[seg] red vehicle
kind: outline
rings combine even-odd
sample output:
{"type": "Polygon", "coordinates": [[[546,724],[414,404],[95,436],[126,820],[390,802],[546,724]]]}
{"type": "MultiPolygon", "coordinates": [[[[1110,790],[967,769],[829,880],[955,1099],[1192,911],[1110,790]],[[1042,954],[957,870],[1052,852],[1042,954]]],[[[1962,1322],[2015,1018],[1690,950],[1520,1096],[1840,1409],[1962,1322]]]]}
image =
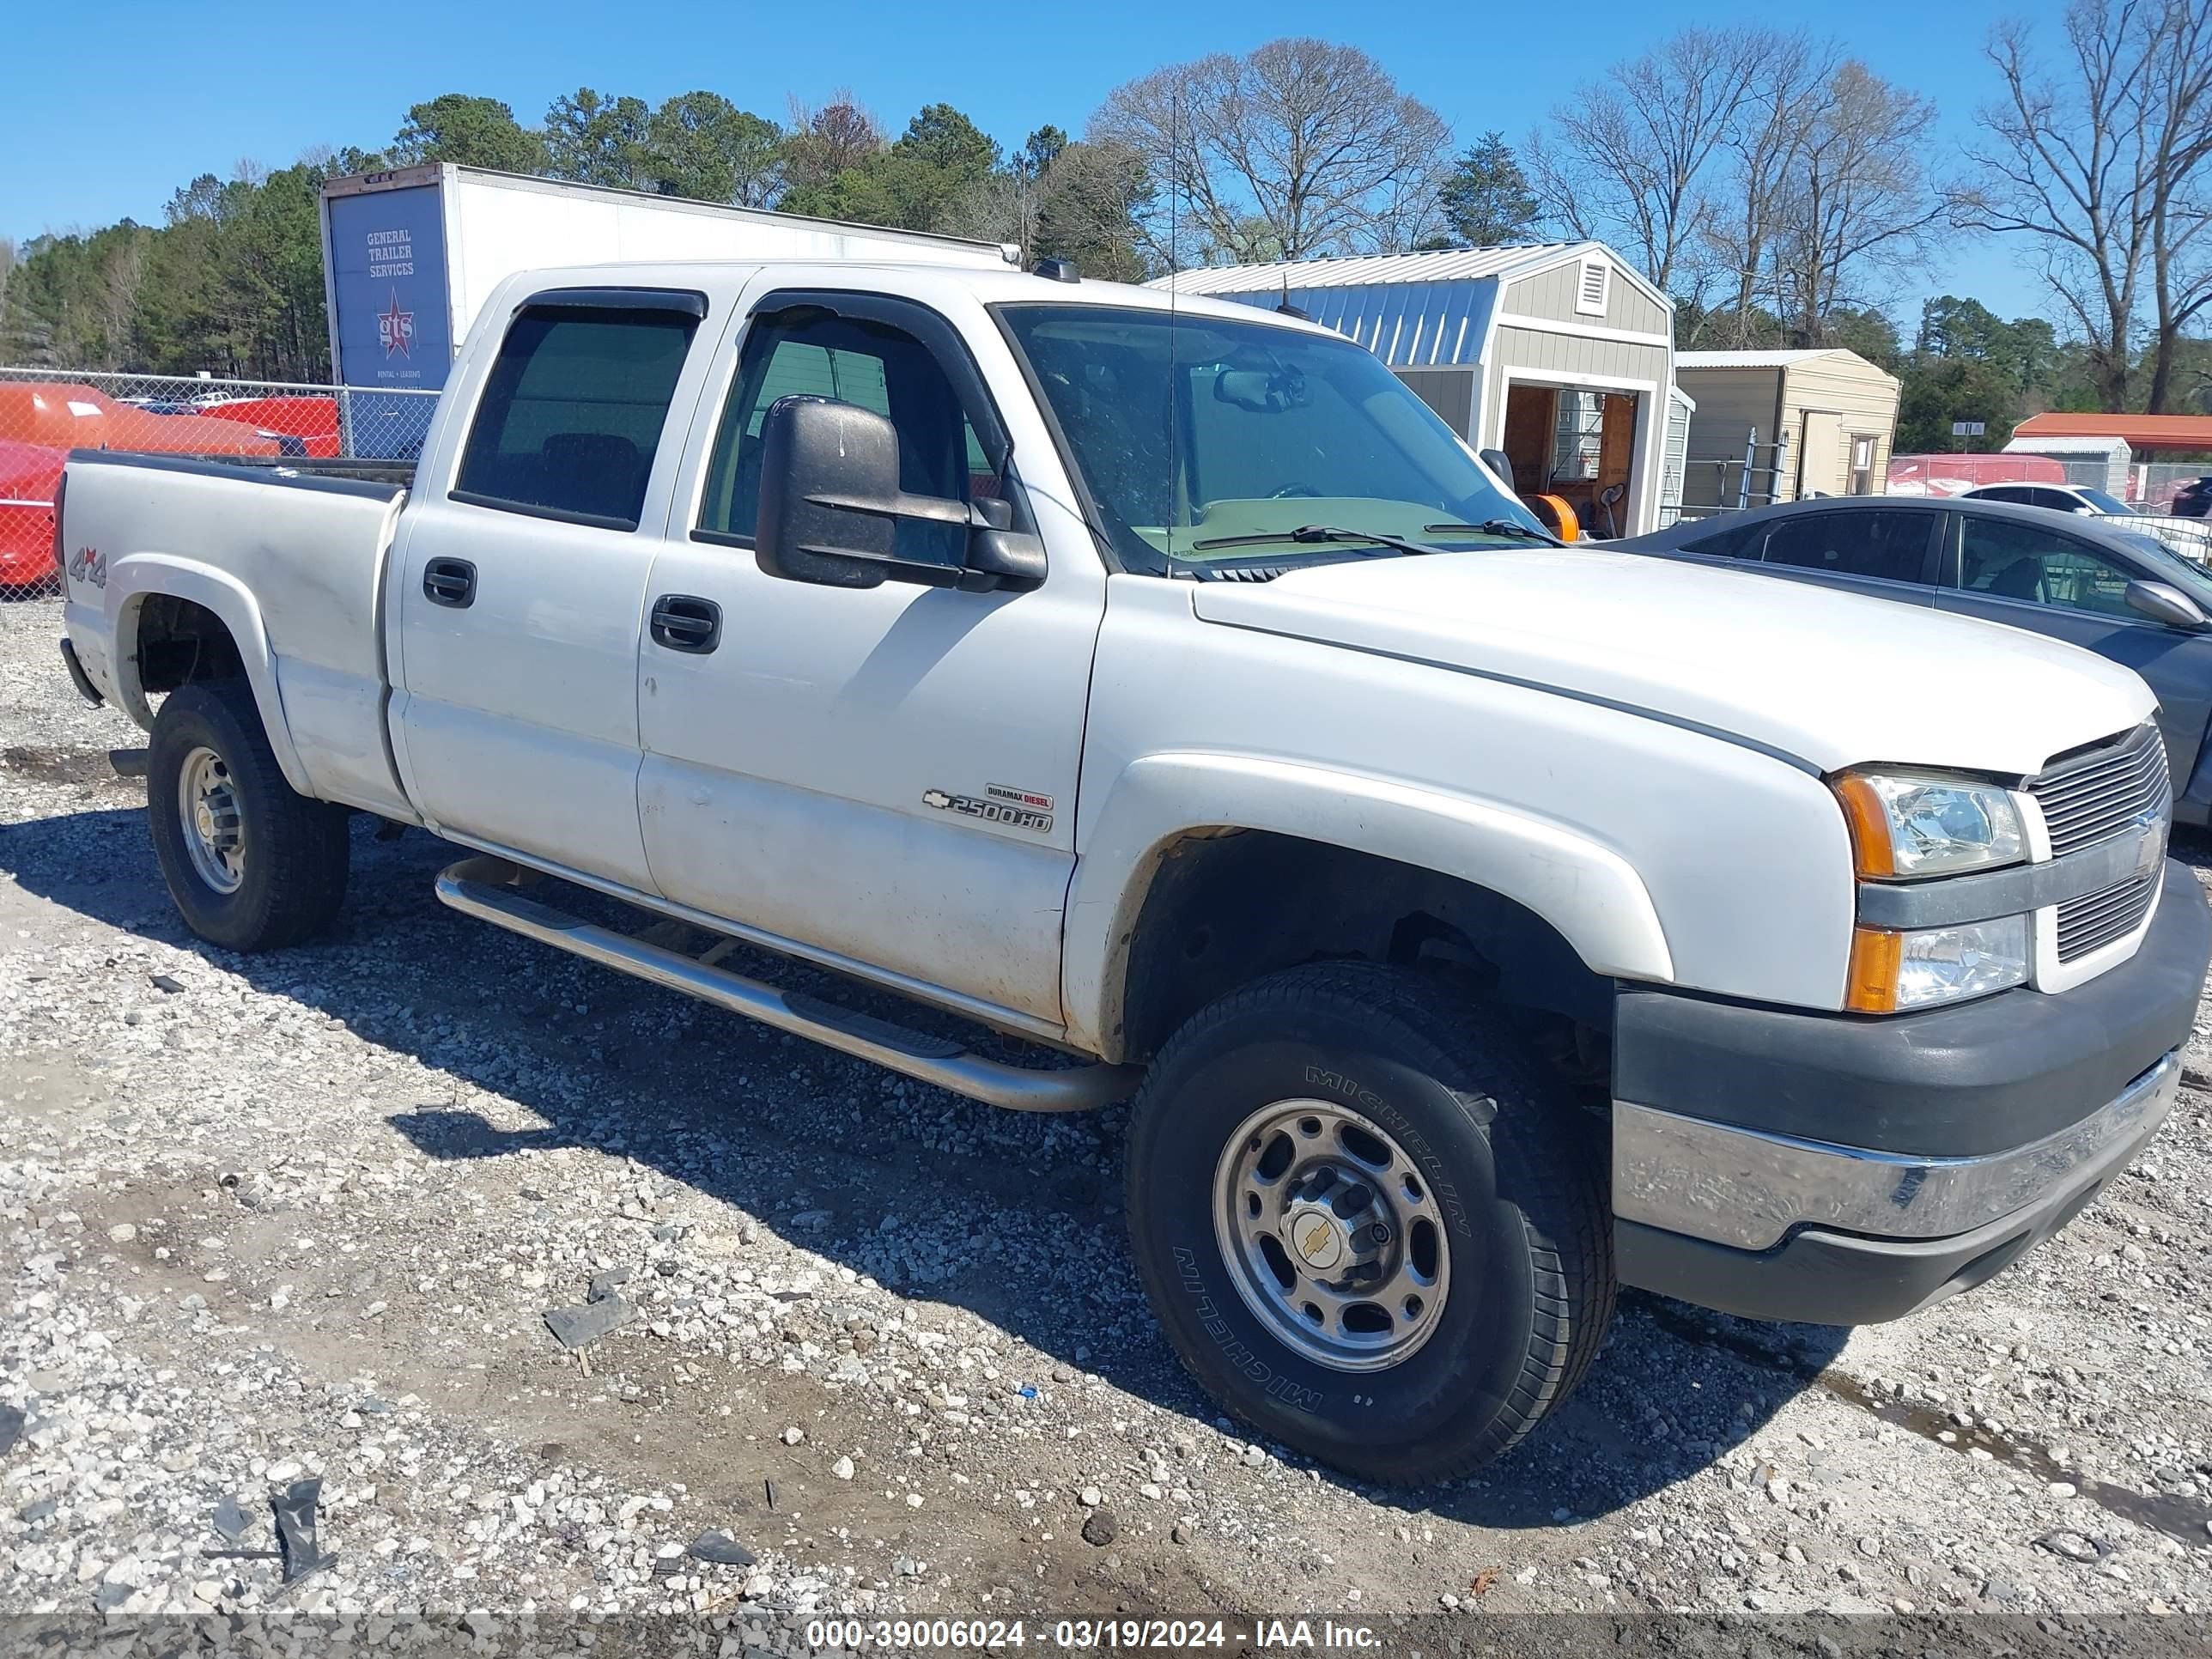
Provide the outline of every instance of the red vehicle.
{"type": "Polygon", "coordinates": [[[2068,475],[2063,463],[2048,457],[1997,453],[1934,453],[1891,456],[1888,465],[1886,493],[1894,495],[1956,496],[1981,485],[2003,483],[2066,483],[2068,475]]]}
{"type": "Polygon", "coordinates": [[[37,585],[52,576],[52,501],[68,452],[61,448],[0,440],[0,590],[37,585]]]}
{"type": "Polygon", "coordinates": [[[105,449],[187,454],[277,458],[284,453],[279,439],[228,419],[157,413],[120,403],[88,385],[58,382],[0,382],[0,587],[15,588],[44,583],[52,574],[52,501],[55,486],[70,449],[105,449]]]}
{"type": "Polygon", "coordinates": [[[285,453],[330,459],[340,453],[338,410],[335,398],[281,395],[256,398],[219,398],[198,402],[194,408],[202,416],[243,423],[276,438],[285,453]]]}

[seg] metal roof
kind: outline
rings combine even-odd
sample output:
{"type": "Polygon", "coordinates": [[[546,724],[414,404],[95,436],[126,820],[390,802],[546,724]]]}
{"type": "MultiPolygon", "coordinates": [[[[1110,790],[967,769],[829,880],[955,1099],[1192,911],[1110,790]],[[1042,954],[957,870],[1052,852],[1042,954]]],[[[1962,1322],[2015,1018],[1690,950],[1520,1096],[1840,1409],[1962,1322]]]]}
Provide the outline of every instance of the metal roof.
{"type": "Polygon", "coordinates": [[[1155,279],[1146,286],[1180,295],[1205,296],[1271,309],[1286,302],[1316,323],[1347,335],[1396,368],[1466,366],[1479,363],[1500,304],[1504,280],[1552,269],[1575,258],[1603,258],[1626,283],[1663,304],[1665,300],[1615,253],[1600,243],[1585,241],[1334,258],[1195,269],[1155,279]]]}
{"type": "Polygon", "coordinates": [[[1595,244],[1563,243],[1483,247],[1410,253],[1345,257],[1193,269],[1154,280],[1151,286],[1173,289],[1176,293],[1236,295],[1280,291],[1286,283],[1293,290],[1393,283],[1427,283],[1492,279],[1524,266],[1540,264],[1580,247],[1598,247],[1595,244]]]}
{"type": "Polygon", "coordinates": [[[2090,454],[2106,456],[2123,456],[2130,453],[2130,445],[2122,438],[2023,433],[2009,441],[2005,453],[2031,454],[2090,454]]]}
{"type": "MultiPolygon", "coordinates": [[[[1348,337],[1395,368],[1449,367],[1478,362],[1499,290],[1492,282],[1462,281],[1288,289],[1287,301],[1312,321],[1348,337]]],[[[1259,308],[1272,308],[1284,297],[1281,289],[1250,294],[1224,293],[1215,298],[1259,308]]]]}
{"type": "Polygon", "coordinates": [[[2212,416],[2135,415],[2086,414],[2051,412],[2031,416],[2014,428],[2014,439],[2043,441],[2053,438],[2104,438],[2121,441],[2135,450],[2212,451],[2212,416]]]}
{"type": "Polygon", "coordinates": [[[1676,353],[1677,369],[1782,368],[1814,358],[1839,354],[1840,348],[1813,349],[1707,350],[1682,350],[1676,353]]]}

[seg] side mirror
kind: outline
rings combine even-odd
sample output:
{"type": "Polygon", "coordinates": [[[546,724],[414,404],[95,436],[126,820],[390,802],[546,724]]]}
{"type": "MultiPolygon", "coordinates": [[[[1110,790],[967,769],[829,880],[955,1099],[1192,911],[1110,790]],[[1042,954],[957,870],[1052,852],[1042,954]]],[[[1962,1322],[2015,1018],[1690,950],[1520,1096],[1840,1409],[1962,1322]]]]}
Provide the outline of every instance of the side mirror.
{"type": "Polygon", "coordinates": [[[2137,580],[2128,582],[2123,597],[2129,608],[2142,617],[2179,629],[2197,631],[2212,625],[2203,609],[2181,590],[2162,580],[2137,580]]]}
{"type": "Polygon", "coordinates": [[[1479,452],[1480,459],[1509,490],[1516,489],[1514,469],[1510,459],[1501,448],[1486,448],[1479,452]]]}
{"type": "Polygon", "coordinates": [[[762,470],[755,547],[759,568],[772,577],[832,586],[870,588],[891,580],[978,591],[1036,586],[1045,575],[1044,550],[1036,538],[1013,532],[1007,508],[907,493],[901,488],[899,435],[889,419],[855,405],[818,397],[793,396],[778,400],[769,410],[762,433],[762,470]],[[962,550],[959,564],[901,558],[896,535],[902,522],[945,524],[946,544],[962,550]]]}

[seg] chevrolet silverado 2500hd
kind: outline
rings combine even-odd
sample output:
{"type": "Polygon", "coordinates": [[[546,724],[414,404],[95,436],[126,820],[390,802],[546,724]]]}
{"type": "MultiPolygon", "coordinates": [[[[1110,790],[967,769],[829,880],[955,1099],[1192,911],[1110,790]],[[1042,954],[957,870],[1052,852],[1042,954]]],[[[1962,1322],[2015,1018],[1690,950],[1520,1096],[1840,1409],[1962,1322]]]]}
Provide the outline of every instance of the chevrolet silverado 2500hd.
{"type": "Polygon", "coordinates": [[[58,538],[72,675],[150,728],[149,813],[156,857],[191,927],[228,950],[280,947],[329,924],[343,901],[351,811],[422,827],[469,850],[437,883],[444,902],[502,927],[993,1103],[1053,1111],[1133,1098],[1126,1155],[1133,1250],[1160,1322],[1199,1380],[1260,1430],[1364,1476],[1440,1480],[1500,1454],[1560,1402],[1593,1358],[1620,1282],[1754,1317],[1884,1321],[1984,1279],[2065,1223],[2147,1143],[2172,1102],[2212,938],[2198,884],[2165,857],[2171,792],[2148,691],[2131,672],[2028,634],[1737,573],[1554,545],[1462,442],[1370,354],[1290,315],[1015,271],[773,262],[558,270],[509,279],[465,342],[410,485],[106,453],[71,459],[58,538]],[[842,972],[1089,1062],[1025,1068],[728,970],[556,908],[544,875],[842,972]]]}

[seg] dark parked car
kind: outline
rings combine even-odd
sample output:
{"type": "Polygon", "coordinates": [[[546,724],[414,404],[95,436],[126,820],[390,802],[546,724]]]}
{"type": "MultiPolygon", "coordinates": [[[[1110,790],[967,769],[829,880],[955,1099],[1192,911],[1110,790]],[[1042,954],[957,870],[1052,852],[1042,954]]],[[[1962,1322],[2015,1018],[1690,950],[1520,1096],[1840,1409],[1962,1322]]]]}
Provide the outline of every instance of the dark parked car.
{"type": "MultiPolygon", "coordinates": [[[[2200,825],[2212,819],[2212,756],[2205,743],[2212,716],[2212,576],[2147,534],[2037,507],[1962,498],[1863,497],[1800,501],[1681,523],[1663,531],[1606,544],[1610,548],[1754,568],[1759,572],[2003,623],[2083,647],[2140,672],[2160,700],[2159,719],[2176,788],[2175,819],[2200,825]]],[[[1930,695],[2002,696],[2006,688],[1944,684],[1940,665],[1930,665],[1930,695]]]]}
{"type": "Polygon", "coordinates": [[[2171,512],[2176,517],[2204,519],[2212,516],[2212,477],[2203,477],[2184,483],[2178,488],[2172,499],[2171,512]]]}

